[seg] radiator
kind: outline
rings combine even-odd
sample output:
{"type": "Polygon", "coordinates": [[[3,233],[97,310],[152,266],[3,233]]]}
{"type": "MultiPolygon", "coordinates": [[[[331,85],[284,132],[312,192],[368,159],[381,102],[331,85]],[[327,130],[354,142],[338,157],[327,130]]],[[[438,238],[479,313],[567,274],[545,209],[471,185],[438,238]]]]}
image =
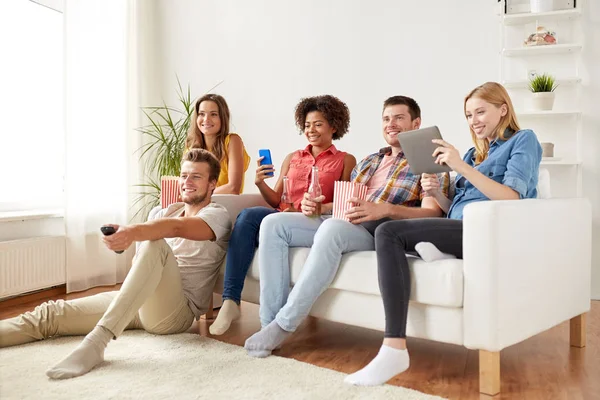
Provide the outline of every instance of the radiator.
{"type": "Polygon", "coordinates": [[[66,280],[66,244],[64,235],[54,237],[42,237],[20,240],[0,242],[0,299],[54,286],[64,284],[66,280]]]}

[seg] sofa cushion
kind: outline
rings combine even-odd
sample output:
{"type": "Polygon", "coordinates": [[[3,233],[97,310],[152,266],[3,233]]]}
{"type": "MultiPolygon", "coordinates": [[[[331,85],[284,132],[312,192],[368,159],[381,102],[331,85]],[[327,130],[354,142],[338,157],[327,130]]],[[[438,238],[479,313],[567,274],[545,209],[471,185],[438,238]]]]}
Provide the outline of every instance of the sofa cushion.
{"type": "Polygon", "coordinates": [[[539,173],[537,191],[538,195],[536,196],[540,199],[547,199],[551,198],[551,192],[550,175],[548,170],[540,168],[539,173]]]}
{"type": "MultiPolygon", "coordinates": [[[[409,256],[409,266],[411,273],[411,293],[410,300],[418,303],[450,307],[463,307],[463,260],[443,260],[427,263],[417,257],[409,256]]],[[[376,295],[380,296],[378,281],[376,251],[361,251],[344,254],[342,258],[341,264],[336,277],[332,283],[330,288],[366,294],[376,295]]],[[[310,250],[309,248],[290,248],[291,278],[293,284],[297,281],[310,250]]],[[[248,277],[259,281],[259,273],[258,258],[256,253],[248,273],[248,277]]]]}

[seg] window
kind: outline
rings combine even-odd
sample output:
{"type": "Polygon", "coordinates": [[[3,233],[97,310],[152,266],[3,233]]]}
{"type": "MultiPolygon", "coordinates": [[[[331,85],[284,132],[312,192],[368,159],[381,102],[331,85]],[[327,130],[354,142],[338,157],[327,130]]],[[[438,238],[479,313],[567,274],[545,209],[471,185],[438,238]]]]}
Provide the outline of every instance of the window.
{"type": "Polygon", "coordinates": [[[65,138],[64,129],[63,13],[52,8],[53,4],[42,5],[35,2],[23,0],[3,0],[0,4],[0,34],[3,39],[2,62],[0,69],[0,85],[2,92],[0,99],[0,113],[2,122],[0,126],[0,212],[5,211],[57,208],[63,208],[63,187],[65,138]]]}

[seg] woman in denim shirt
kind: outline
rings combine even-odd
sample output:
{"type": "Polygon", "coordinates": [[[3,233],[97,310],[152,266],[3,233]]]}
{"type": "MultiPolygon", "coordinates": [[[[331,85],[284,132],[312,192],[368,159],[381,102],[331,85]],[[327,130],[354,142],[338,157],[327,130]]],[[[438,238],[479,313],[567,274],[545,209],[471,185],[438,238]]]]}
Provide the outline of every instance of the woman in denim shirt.
{"type": "Polygon", "coordinates": [[[462,159],[456,148],[442,140],[433,140],[439,147],[432,153],[436,163],[448,165],[456,174],[454,199],[450,200],[442,194],[435,175],[422,175],[421,183],[428,196],[433,196],[448,218],[436,218],[390,221],[382,224],[375,230],[375,242],[378,261],[379,284],[385,309],[386,325],[383,344],[377,356],[363,369],[346,377],[345,382],[357,385],[380,385],[409,368],[409,356],[406,346],[406,328],[411,279],[406,252],[416,250],[426,262],[444,258],[462,258],[463,211],[465,206],[473,202],[491,200],[514,200],[538,197],[536,189],[542,150],[534,132],[528,129],[520,130],[510,97],[503,86],[494,82],[488,82],[472,90],[464,99],[464,110],[474,145],[462,159]]]}

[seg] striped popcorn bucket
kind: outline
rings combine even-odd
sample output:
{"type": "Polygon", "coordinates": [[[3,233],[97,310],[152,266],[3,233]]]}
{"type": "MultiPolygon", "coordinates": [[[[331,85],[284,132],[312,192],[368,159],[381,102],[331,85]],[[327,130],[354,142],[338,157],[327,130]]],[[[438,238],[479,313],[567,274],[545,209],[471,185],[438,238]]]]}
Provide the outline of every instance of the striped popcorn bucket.
{"type": "Polygon", "coordinates": [[[354,203],[349,203],[347,200],[352,197],[356,197],[362,200],[366,200],[367,190],[367,186],[359,183],[343,181],[336,181],[334,184],[333,211],[333,218],[349,221],[349,220],[346,216],[346,212],[352,207],[354,206],[354,203]]]}
{"type": "Polygon", "coordinates": [[[161,179],[161,208],[165,208],[174,203],[179,201],[180,194],[179,177],[173,176],[162,176],[161,179]]]}

